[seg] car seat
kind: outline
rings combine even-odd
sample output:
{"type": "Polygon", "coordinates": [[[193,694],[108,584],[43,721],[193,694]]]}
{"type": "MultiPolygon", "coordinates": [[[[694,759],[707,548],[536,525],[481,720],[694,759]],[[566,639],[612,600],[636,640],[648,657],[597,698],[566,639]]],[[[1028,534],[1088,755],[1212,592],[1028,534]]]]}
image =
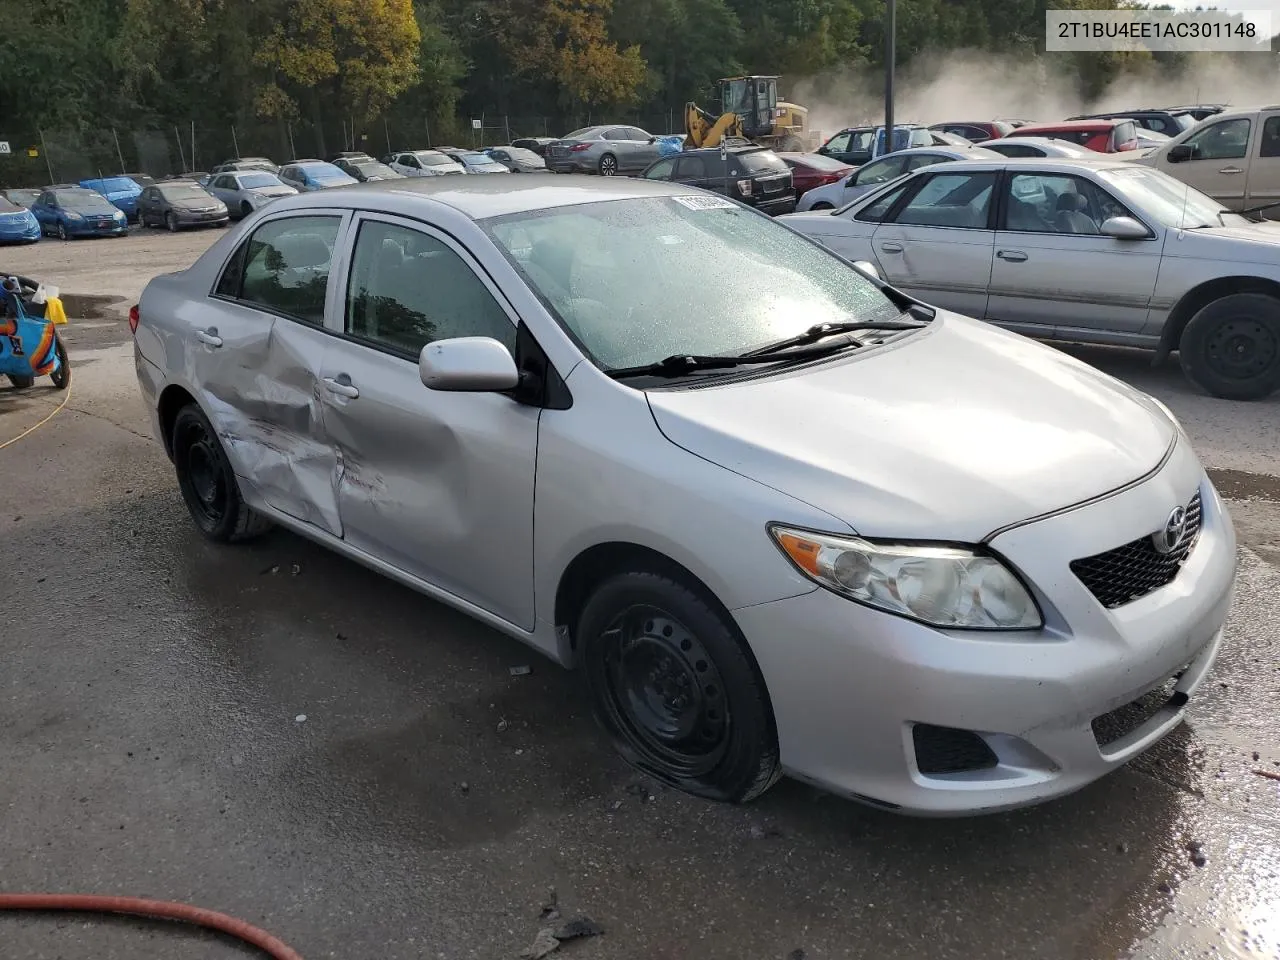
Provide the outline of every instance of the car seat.
{"type": "Polygon", "coordinates": [[[1098,235],[1098,225],[1086,212],[1088,205],[1084,197],[1078,193],[1068,192],[1060,195],[1056,201],[1055,228],[1061,233],[1098,235]]]}

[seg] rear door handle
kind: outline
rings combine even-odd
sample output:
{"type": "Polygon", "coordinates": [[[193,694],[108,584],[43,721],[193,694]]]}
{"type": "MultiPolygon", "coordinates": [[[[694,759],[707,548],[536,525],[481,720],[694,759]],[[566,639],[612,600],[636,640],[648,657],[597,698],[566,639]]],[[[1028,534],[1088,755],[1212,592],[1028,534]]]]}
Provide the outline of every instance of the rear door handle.
{"type": "Polygon", "coordinates": [[[997,252],[996,256],[1008,262],[1023,262],[1028,259],[1028,255],[1022,251],[1002,250],[997,252]]]}
{"type": "Polygon", "coordinates": [[[359,390],[351,382],[349,377],[345,374],[341,374],[336,378],[323,377],[323,382],[327,390],[336,395],[351,399],[359,398],[359,390]]]}
{"type": "Polygon", "coordinates": [[[902,244],[898,242],[885,242],[880,244],[880,248],[883,252],[890,253],[902,253],[904,248],[902,244]]]}
{"type": "Polygon", "coordinates": [[[199,341],[211,347],[218,348],[222,346],[223,342],[222,338],[218,335],[216,327],[211,327],[206,330],[197,330],[194,335],[199,341]]]}
{"type": "Polygon", "coordinates": [[[1235,167],[1237,166],[1229,166],[1220,169],[1218,172],[1222,174],[1232,175],[1239,174],[1244,172],[1243,168],[1235,167]]]}

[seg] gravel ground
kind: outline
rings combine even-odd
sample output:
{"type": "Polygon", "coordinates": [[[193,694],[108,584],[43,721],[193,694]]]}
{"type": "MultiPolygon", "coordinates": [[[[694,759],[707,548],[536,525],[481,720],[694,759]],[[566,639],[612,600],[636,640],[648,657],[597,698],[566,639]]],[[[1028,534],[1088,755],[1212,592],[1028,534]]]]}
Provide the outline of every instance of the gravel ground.
{"type": "MultiPolygon", "coordinates": [[[[1074,352],[1162,398],[1179,414],[1232,508],[1242,544],[1238,594],[1222,655],[1186,726],[1136,762],[1067,800],[1012,814],[963,821],[915,821],[856,806],[788,781],[748,808],[712,805],[661,789],[615,760],[578,699],[572,678],[488,629],[284,532],[244,548],[213,548],[194,534],[136,391],[125,311],[152,274],[184,267],[219,233],[146,231],[122,239],[42,244],[0,252],[0,269],[36,276],[82,295],[66,335],[76,372],[70,404],[49,424],[0,454],[0,786],[0,889],[140,894],[195,902],[258,922],[313,958],[507,958],[532,941],[553,888],[564,916],[590,915],[607,933],[561,949],[580,960],[923,958],[1277,957],[1280,946],[1280,784],[1253,772],[1280,770],[1280,399],[1240,405],[1197,395],[1172,364],[1155,370],[1142,353],[1072,348],[1074,352]],[[512,678],[508,667],[527,664],[533,673],[512,678]]],[[[0,956],[19,958],[228,958],[252,954],[223,940],[130,921],[0,915],[0,956]]],[[[0,443],[47,415],[61,397],[43,386],[20,395],[0,387],[0,443]]]]}

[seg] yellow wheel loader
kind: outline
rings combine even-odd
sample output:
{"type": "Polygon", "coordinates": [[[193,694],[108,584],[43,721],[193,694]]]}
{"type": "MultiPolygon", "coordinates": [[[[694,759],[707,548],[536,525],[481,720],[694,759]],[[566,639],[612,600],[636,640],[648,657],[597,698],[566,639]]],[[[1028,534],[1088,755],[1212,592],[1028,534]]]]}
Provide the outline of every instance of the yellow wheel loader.
{"type": "Polygon", "coordinates": [[[685,104],[685,149],[718,146],[725,139],[745,140],[783,151],[801,151],[809,149],[807,125],[808,108],[778,100],[778,76],[746,76],[721,79],[719,83],[723,113],[717,117],[692,102],[685,104]]]}

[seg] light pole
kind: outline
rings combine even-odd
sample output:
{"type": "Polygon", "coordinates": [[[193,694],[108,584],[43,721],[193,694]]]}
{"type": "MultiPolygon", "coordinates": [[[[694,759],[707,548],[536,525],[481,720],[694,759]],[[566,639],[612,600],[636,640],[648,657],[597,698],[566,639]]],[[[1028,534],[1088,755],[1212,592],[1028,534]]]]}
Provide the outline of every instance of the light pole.
{"type": "Polygon", "coordinates": [[[884,117],[886,145],[885,143],[885,153],[894,152],[894,83],[895,61],[896,7],[896,0],[886,0],[887,6],[885,24],[885,102],[884,117]]]}

